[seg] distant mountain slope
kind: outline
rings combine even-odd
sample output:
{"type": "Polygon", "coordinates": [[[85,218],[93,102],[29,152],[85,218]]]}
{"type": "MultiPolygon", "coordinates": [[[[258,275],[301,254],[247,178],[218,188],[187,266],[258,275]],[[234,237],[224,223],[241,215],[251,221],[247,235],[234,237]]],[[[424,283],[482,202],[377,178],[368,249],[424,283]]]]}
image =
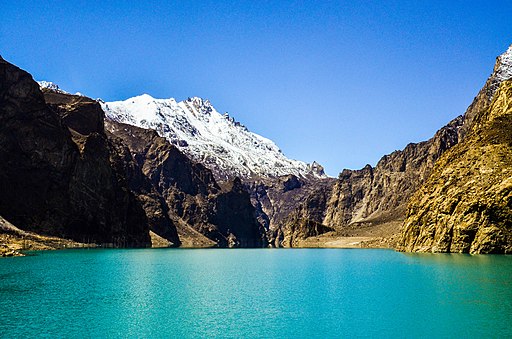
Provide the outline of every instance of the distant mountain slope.
{"type": "Polygon", "coordinates": [[[315,177],[322,178],[326,177],[322,167],[316,163],[309,164],[299,161],[288,159],[272,141],[250,131],[227,114],[221,115],[208,100],[195,97],[179,102],[174,99],[157,99],[145,94],[124,101],[110,102],[102,102],[101,104],[108,118],[114,121],[156,130],[159,135],[166,138],[194,161],[202,163],[213,171],[217,179],[225,180],[237,177],[244,179],[264,177],[275,177],[291,174],[301,177],[315,177]]]}

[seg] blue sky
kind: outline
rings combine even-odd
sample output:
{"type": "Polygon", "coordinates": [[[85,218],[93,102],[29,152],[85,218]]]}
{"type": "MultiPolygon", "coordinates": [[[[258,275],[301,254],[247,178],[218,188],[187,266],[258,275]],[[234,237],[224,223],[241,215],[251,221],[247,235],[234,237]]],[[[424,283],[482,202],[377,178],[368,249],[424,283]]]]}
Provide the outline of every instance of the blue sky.
{"type": "Polygon", "coordinates": [[[401,149],[408,143],[427,139],[451,119],[464,112],[492,70],[495,60],[512,42],[512,1],[257,1],[118,1],[20,1],[3,1],[0,5],[0,54],[7,60],[32,73],[36,79],[56,82],[64,89],[108,101],[119,100],[144,93],[163,98],[174,97],[181,100],[193,95],[208,98],[220,112],[228,112],[251,130],[275,141],[288,157],[310,162],[316,160],[325,166],[328,174],[335,176],[344,168],[360,168],[368,163],[375,165],[382,155],[401,149]]]}

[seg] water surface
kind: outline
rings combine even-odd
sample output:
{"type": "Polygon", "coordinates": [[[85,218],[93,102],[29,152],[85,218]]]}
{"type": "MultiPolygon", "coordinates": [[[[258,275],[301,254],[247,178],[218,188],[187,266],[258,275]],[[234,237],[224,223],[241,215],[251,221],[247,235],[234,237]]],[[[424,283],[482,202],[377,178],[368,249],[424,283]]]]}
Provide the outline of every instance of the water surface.
{"type": "Polygon", "coordinates": [[[76,250],[39,252],[30,257],[0,259],[0,337],[235,337],[240,338],[351,337],[355,336],[392,337],[512,337],[512,256],[473,256],[457,254],[405,254],[387,250],[333,249],[298,249],[288,250],[254,249],[223,250],[219,249],[186,250],[180,249],[149,249],[145,250],[76,250]]]}

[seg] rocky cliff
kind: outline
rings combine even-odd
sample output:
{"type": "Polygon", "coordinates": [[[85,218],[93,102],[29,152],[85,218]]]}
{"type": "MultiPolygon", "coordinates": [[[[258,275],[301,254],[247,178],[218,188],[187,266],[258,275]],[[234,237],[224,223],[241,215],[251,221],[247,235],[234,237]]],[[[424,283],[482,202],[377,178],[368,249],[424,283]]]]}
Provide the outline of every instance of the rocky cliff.
{"type": "Polygon", "coordinates": [[[184,241],[187,246],[260,247],[267,245],[265,232],[256,219],[249,195],[238,180],[227,182],[220,188],[209,169],[192,161],[154,131],[106,121],[99,102],[80,95],[72,95],[53,87],[44,86],[42,91],[29,74],[1,59],[0,66],[0,161],[0,214],[23,230],[41,234],[70,238],[83,242],[135,247],[151,245],[150,234],[161,243],[178,246],[184,241]]]}
{"type": "Polygon", "coordinates": [[[360,170],[343,170],[340,174],[327,204],[327,210],[323,223],[333,228],[340,229],[352,224],[369,225],[398,220],[403,220],[407,201],[410,197],[428,177],[437,159],[448,149],[457,144],[459,131],[462,124],[462,118],[458,117],[437,132],[435,136],[428,141],[410,144],[403,150],[394,152],[381,158],[375,167],[368,165],[360,170]]]}
{"type": "Polygon", "coordinates": [[[443,155],[437,163],[429,179],[411,199],[399,245],[399,250],[410,251],[484,253],[512,253],[512,81],[507,81],[500,84],[489,107],[472,115],[466,130],[466,138],[443,155]]]}
{"type": "Polygon", "coordinates": [[[69,238],[84,242],[107,243],[112,245],[137,247],[150,245],[147,220],[143,208],[128,188],[124,175],[113,166],[117,156],[113,146],[104,133],[102,115],[98,105],[88,99],[76,98],[76,102],[70,102],[66,113],[57,106],[48,105],[38,85],[28,73],[0,58],[0,215],[24,230],[43,234],[69,238]]]}
{"type": "Polygon", "coordinates": [[[300,178],[294,175],[289,175],[276,178],[264,178],[257,180],[249,180],[245,182],[246,191],[250,192],[252,203],[255,207],[258,219],[265,229],[271,247],[295,247],[299,240],[312,236],[316,236],[334,230],[321,224],[325,216],[327,199],[330,195],[334,182],[333,178],[300,178]]]}
{"type": "MultiPolygon", "coordinates": [[[[227,183],[221,187],[216,182],[211,171],[202,165],[192,161],[182,153],[173,145],[154,131],[116,122],[108,119],[105,124],[110,133],[120,139],[128,148],[144,175],[164,202],[170,216],[180,235],[180,239],[190,246],[251,247],[262,247],[267,245],[265,233],[263,229],[256,219],[254,209],[250,202],[249,194],[243,189],[239,178],[227,183]]],[[[162,235],[159,231],[154,233],[162,235]]]]}
{"type": "MultiPolygon", "coordinates": [[[[466,138],[477,121],[481,119],[482,113],[488,111],[496,91],[502,82],[512,77],[512,46],[504,54],[498,57],[493,72],[464,115],[458,117],[437,132],[434,137],[427,141],[408,145],[404,150],[394,152],[382,158],[375,167],[367,166],[360,170],[344,170],[340,175],[327,205],[327,211],[323,224],[338,229],[344,229],[348,227],[358,227],[362,228],[382,224],[399,222],[405,219],[409,199],[429,178],[437,161],[450,149],[466,138]]],[[[400,229],[396,227],[389,229],[389,236],[396,236],[400,229]]]]}

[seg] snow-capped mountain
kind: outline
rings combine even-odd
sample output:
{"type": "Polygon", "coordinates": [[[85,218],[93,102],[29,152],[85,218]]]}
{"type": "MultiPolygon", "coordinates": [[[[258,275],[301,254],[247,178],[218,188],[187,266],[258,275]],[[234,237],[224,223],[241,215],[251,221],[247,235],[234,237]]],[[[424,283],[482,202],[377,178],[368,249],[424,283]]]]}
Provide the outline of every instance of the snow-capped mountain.
{"type": "Polygon", "coordinates": [[[37,81],[41,89],[48,89],[58,93],[69,94],[68,92],[61,90],[59,86],[56,84],[52,82],[46,81],[37,81]]]}
{"type": "MultiPolygon", "coordinates": [[[[37,81],[37,82],[41,89],[48,89],[55,92],[63,94],[73,94],[61,89],[58,85],[52,82],[46,81],[37,81]]],[[[73,95],[83,96],[84,95],[79,92],[77,92],[73,95]]]]}
{"type": "Polygon", "coordinates": [[[487,95],[491,99],[501,83],[506,80],[512,78],[512,45],[510,45],[506,52],[497,57],[497,60],[494,71],[489,79],[490,83],[489,89],[487,95]]]}
{"type": "Polygon", "coordinates": [[[107,117],[115,121],[155,130],[162,136],[166,138],[188,156],[210,168],[219,179],[227,179],[236,176],[243,178],[266,177],[274,177],[291,174],[301,177],[326,177],[322,167],[315,162],[309,164],[299,161],[288,159],[272,141],[252,132],[227,114],[220,114],[209,101],[196,97],[179,102],[172,98],[168,99],[157,99],[145,94],[124,101],[108,102],[100,102],[107,117]]]}

